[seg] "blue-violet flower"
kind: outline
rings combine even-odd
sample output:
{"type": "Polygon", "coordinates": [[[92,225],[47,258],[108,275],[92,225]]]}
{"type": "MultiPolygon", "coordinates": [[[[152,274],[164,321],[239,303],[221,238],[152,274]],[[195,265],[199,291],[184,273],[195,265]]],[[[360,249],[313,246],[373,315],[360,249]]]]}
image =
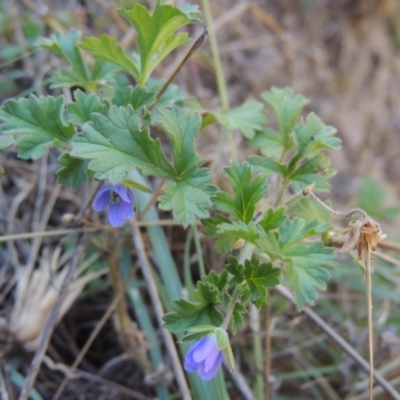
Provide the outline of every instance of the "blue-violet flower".
{"type": "Polygon", "coordinates": [[[186,371],[191,372],[197,371],[199,377],[203,380],[210,380],[216,375],[223,361],[223,355],[221,350],[219,350],[215,335],[208,335],[197,341],[193,344],[186,355],[184,363],[184,367],[186,371]]]}
{"type": "Polygon", "coordinates": [[[127,220],[133,217],[134,213],[134,207],[135,199],[132,191],[125,186],[121,184],[114,185],[110,184],[106,184],[100,189],[96,195],[92,206],[95,211],[99,212],[108,206],[108,216],[110,223],[113,227],[120,227],[127,220]]]}

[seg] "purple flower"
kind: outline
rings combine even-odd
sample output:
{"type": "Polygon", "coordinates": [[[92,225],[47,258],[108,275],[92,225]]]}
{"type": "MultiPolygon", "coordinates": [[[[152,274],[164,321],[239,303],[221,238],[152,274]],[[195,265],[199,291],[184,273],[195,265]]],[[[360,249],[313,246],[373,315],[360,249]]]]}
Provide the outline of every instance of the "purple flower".
{"type": "Polygon", "coordinates": [[[113,227],[120,227],[127,220],[133,217],[134,213],[134,202],[135,202],[133,193],[125,186],[121,184],[114,185],[110,184],[105,184],[98,192],[95,198],[92,206],[95,211],[99,212],[108,206],[108,217],[110,222],[113,227]]]}
{"type": "Polygon", "coordinates": [[[210,380],[216,375],[223,361],[223,355],[221,350],[219,350],[215,335],[208,335],[197,341],[193,344],[186,355],[184,363],[184,367],[186,371],[191,372],[197,371],[199,377],[203,380],[210,380]]]}

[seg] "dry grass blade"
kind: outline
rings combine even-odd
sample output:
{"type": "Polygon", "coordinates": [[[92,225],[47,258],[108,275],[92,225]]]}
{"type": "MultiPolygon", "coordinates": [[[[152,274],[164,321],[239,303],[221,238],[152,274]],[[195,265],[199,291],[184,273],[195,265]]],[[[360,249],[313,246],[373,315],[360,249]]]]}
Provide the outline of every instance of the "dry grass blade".
{"type": "MultiPolygon", "coordinates": [[[[333,340],[359,365],[367,372],[369,373],[371,369],[370,365],[364,360],[360,354],[333,329],[314,312],[310,308],[305,308],[302,312],[305,314],[315,323],[333,340]]],[[[400,400],[400,393],[382,376],[376,370],[372,369],[373,375],[375,379],[390,396],[395,400],[400,400]]],[[[295,304],[293,297],[287,288],[280,285],[274,288],[285,298],[293,304],[295,304]]]]}
{"type": "Polygon", "coordinates": [[[65,276],[59,291],[57,300],[52,309],[45,327],[34,357],[30,366],[24,387],[19,397],[19,400],[27,400],[34,383],[47,348],[50,340],[51,335],[55,326],[59,312],[61,308],[69,283],[72,278],[74,270],[77,266],[86,246],[86,238],[81,236],[79,240],[79,244],[77,250],[67,268],[67,272],[65,276]]]}

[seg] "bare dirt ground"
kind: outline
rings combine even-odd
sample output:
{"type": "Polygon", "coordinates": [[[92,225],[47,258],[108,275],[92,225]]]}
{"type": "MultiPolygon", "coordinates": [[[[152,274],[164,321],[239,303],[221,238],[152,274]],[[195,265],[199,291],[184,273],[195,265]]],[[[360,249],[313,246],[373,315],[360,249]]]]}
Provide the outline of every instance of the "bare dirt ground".
{"type": "MultiPolygon", "coordinates": [[[[259,99],[260,93],[274,86],[290,86],[311,100],[306,111],[314,111],[327,124],[335,126],[343,143],[342,150],[331,154],[333,167],[339,171],[332,181],[332,193],[328,196],[338,209],[343,209],[360,203],[360,191],[365,177],[371,177],[377,183],[376,190],[388,193],[384,207],[400,207],[400,3],[396,0],[310,0],[306,1],[284,0],[258,1],[244,0],[222,0],[211,3],[231,105],[236,107],[249,97],[259,99]]],[[[3,53],[10,45],[26,48],[27,43],[26,23],[30,18],[41,27],[43,35],[48,36],[56,29],[78,28],[86,35],[114,34],[127,47],[134,43],[133,31],[116,12],[117,8],[130,6],[130,1],[60,1],[44,2],[3,0],[2,21],[6,26],[0,39],[0,63],[8,64],[0,69],[0,101],[34,90],[36,94],[61,93],[49,89],[46,79],[61,62],[56,56],[44,51],[28,54],[12,63],[3,53]]],[[[272,307],[273,322],[272,361],[273,388],[277,399],[365,399],[366,378],[337,346],[293,308],[277,300],[272,307]]],[[[83,201],[89,201],[89,190],[83,189],[76,193],[67,188],[60,189],[55,186],[56,155],[50,154],[45,162],[28,162],[17,159],[14,149],[0,153],[1,176],[0,181],[0,235],[64,228],[62,215],[76,213],[83,201]]],[[[118,328],[118,323],[111,318],[102,329],[80,365],[79,370],[64,390],[61,399],[147,399],[155,396],[152,386],[145,383],[144,374],[128,351],[127,340],[118,328]]],[[[9,330],[10,319],[16,304],[15,286],[21,266],[50,264],[60,238],[43,238],[0,243],[0,387],[7,386],[10,399],[17,398],[19,383],[28,370],[32,356],[25,345],[28,340],[9,330]],[[11,370],[18,370],[21,376],[11,376],[11,370]]],[[[51,399],[79,352],[113,299],[109,283],[105,280],[103,286],[88,292],[66,314],[52,337],[48,353],[59,366],[44,362],[35,385],[45,399],[51,399]]],[[[388,250],[388,255],[397,257],[377,278],[375,317],[376,321],[376,365],[385,377],[400,389],[400,324],[399,313],[400,265],[398,255],[388,250]]],[[[334,274],[330,288],[321,298],[317,311],[366,357],[367,353],[366,321],[362,277],[360,271],[334,274]]],[[[174,82],[198,98],[205,108],[217,107],[219,102],[214,74],[210,62],[210,49],[207,40],[174,82]]],[[[246,354],[250,331],[242,329],[232,343],[242,372],[250,383],[257,372],[246,354]]],[[[167,233],[178,263],[182,264],[184,237],[180,228],[167,228],[167,233]]],[[[200,152],[206,159],[218,129],[211,127],[199,140],[200,152]]],[[[399,218],[381,221],[392,242],[400,241],[399,218]]],[[[175,66],[173,59],[156,73],[167,78],[175,66]]],[[[242,398],[232,386],[232,399],[242,398]]],[[[378,390],[375,399],[389,399],[378,390]]],[[[243,144],[243,160],[250,152],[243,144]]],[[[221,160],[221,171],[229,157],[227,149],[226,160],[221,160]]],[[[212,246],[203,238],[207,250],[212,246]]],[[[37,330],[43,326],[36,320],[37,330]]],[[[368,197],[368,190],[361,193],[368,197]]]]}

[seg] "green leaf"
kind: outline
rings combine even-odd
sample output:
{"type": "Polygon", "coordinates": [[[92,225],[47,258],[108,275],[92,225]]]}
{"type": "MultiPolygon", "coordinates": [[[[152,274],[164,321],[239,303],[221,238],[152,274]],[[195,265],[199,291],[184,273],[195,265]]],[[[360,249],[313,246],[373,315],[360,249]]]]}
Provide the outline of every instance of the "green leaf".
{"type": "Polygon", "coordinates": [[[94,91],[99,85],[103,85],[105,81],[113,77],[117,70],[114,64],[108,63],[97,59],[91,69],[86,65],[81,54],[78,44],[81,36],[80,32],[76,30],[71,30],[66,36],[60,32],[57,32],[49,39],[42,38],[37,41],[37,45],[55,52],[62,57],[71,65],[72,69],[62,69],[53,74],[51,88],[64,87],[81,86],[90,91],[94,91]]]}
{"type": "Polygon", "coordinates": [[[98,113],[92,113],[92,122],[85,123],[82,128],[84,134],[75,135],[71,143],[72,147],[72,155],[76,157],[90,160],[89,167],[94,173],[94,177],[101,180],[107,179],[114,184],[124,180],[128,172],[135,168],[139,168],[144,174],[150,174],[162,177],[174,177],[175,171],[166,158],[162,150],[160,139],[152,140],[147,129],[139,130],[140,118],[130,105],[127,107],[110,106],[108,118],[98,113]]]}
{"type": "Polygon", "coordinates": [[[220,214],[215,214],[214,218],[210,218],[202,220],[204,227],[202,231],[205,235],[212,238],[216,238],[215,245],[215,250],[217,254],[231,251],[233,247],[237,240],[236,237],[229,234],[225,234],[219,231],[217,234],[218,226],[224,223],[230,224],[230,219],[220,214]]]}
{"type": "Polygon", "coordinates": [[[246,224],[242,222],[236,222],[234,223],[223,223],[218,225],[217,234],[226,236],[226,237],[230,236],[235,238],[235,243],[238,239],[242,239],[248,242],[255,244],[258,239],[260,238],[260,234],[263,232],[261,228],[253,222],[246,224]]]}
{"type": "Polygon", "coordinates": [[[121,106],[127,106],[128,104],[132,105],[133,109],[136,110],[142,107],[151,106],[149,105],[153,104],[156,98],[156,92],[149,90],[145,87],[136,86],[134,89],[131,85],[123,88],[119,88],[115,91],[114,96],[112,101],[114,105],[121,106]]]}
{"type": "Polygon", "coordinates": [[[244,266],[241,264],[237,258],[233,256],[229,256],[228,261],[229,262],[225,265],[225,269],[231,276],[231,283],[236,284],[242,284],[245,279],[245,275],[244,266]]]}
{"type": "MultiPolygon", "coordinates": [[[[237,327],[245,325],[244,324],[243,314],[244,314],[248,312],[248,308],[243,305],[245,304],[237,303],[236,304],[230,322],[230,328],[232,332],[233,335],[236,335],[237,331],[237,327]]],[[[249,297],[245,300],[247,301],[249,297]]],[[[243,295],[242,298],[243,300],[243,295]]]]}
{"type": "Polygon", "coordinates": [[[297,307],[301,309],[307,304],[313,304],[317,297],[317,290],[325,290],[327,281],[330,275],[325,265],[333,266],[337,265],[332,261],[335,257],[333,250],[323,246],[322,243],[316,243],[310,246],[300,245],[293,248],[285,254],[287,257],[291,257],[291,261],[287,262],[285,270],[286,279],[286,283],[292,288],[297,307]]]}
{"type": "Polygon", "coordinates": [[[279,233],[279,241],[281,248],[285,251],[293,245],[298,243],[309,237],[319,234],[323,233],[329,228],[329,224],[322,221],[315,220],[315,219],[307,223],[302,219],[296,218],[292,220],[292,221],[288,219],[284,220],[280,226],[279,233]]]}
{"type": "MultiPolygon", "coordinates": [[[[186,92],[180,91],[178,86],[173,84],[168,86],[166,90],[158,100],[154,106],[152,110],[153,112],[160,108],[169,108],[175,105],[181,107],[184,105],[185,100],[187,100],[188,96],[186,92]]],[[[151,78],[150,77],[146,83],[147,90],[153,91],[157,93],[164,87],[165,81],[161,79],[156,80],[151,78]]]]}
{"type": "Polygon", "coordinates": [[[367,177],[363,179],[363,180],[359,189],[358,196],[358,206],[363,209],[371,216],[375,218],[382,219],[392,220],[399,216],[400,212],[400,208],[395,206],[389,207],[385,206],[385,202],[388,196],[388,194],[383,185],[377,181],[371,178],[367,177]]]}
{"type": "Polygon", "coordinates": [[[331,225],[331,215],[326,209],[321,206],[316,202],[307,197],[303,197],[295,203],[289,207],[289,211],[292,216],[298,217],[307,221],[311,221],[316,219],[322,221],[331,225]]]}
{"type": "Polygon", "coordinates": [[[66,36],[59,31],[52,35],[50,39],[42,38],[37,41],[38,46],[51,50],[61,56],[69,62],[73,68],[76,77],[81,81],[89,81],[90,79],[89,73],[83,59],[77,44],[81,36],[80,32],[74,29],[70,30],[66,36]]]}
{"type": "Polygon", "coordinates": [[[103,80],[108,80],[114,76],[118,70],[118,67],[113,63],[107,62],[103,60],[97,59],[96,59],[92,68],[91,74],[92,76],[92,80],[98,81],[103,80]]]}
{"type": "Polygon", "coordinates": [[[200,14],[199,7],[198,5],[192,5],[188,3],[187,3],[180,7],[180,11],[186,15],[192,22],[201,22],[198,18],[200,14]]]}
{"type": "Polygon", "coordinates": [[[271,158],[267,158],[253,155],[249,157],[249,161],[256,171],[259,171],[268,176],[279,174],[286,178],[287,175],[287,169],[285,164],[282,164],[276,161],[271,158]]]}
{"type": "Polygon", "coordinates": [[[74,122],[78,124],[82,124],[86,122],[91,120],[91,116],[94,111],[103,115],[107,115],[107,106],[101,102],[100,98],[96,94],[92,94],[88,95],[80,90],[76,90],[74,93],[75,101],[68,104],[68,109],[71,118],[74,122]]]}
{"type": "Polygon", "coordinates": [[[158,116],[154,119],[157,124],[161,125],[165,132],[169,134],[171,138],[172,149],[174,164],[176,175],[179,179],[184,180],[193,175],[193,169],[197,169],[204,162],[197,154],[194,147],[195,138],[199,130],[201,122],[200,116],[187,110],[182,110],[176,107],[172,109],[160,109],[158,116]]]}
{"type": "Polygon", "coordinates": [[[267,292],[266,288],[271,288],[277,286],[280,282],[279,278],[281,271],[279,268],[274,268],[271,263],[266,263],[260,264],[256,257],[254,257],[250,260],[245,260],[244,267],[244,273],[245,283],[249,289],[251,302],[259,309],[263,306],[267,305],[267,292]]]}
{"type": "Polygon", "coordinates": [[[266,232],[257,242],[257,247],[268,254],[272,260],[281,260],[286,263],[285,274],[287,278],[287,284],[292,287],[297,306],[301,308],[306,304],[310,304],[315,301],[317,294],[317,289],[324,289],[329,275],[326,266],[335,267],[336,263],[334,260],[336,256],[332,249],[324,246],[322,242],[315,242],[309,245],[303,243],[304,239],[319,234],[323,233],[328,229],[330,225],[320,221],[314,220],[307,223],[303,220],[296,218],[292,221],[287,219],[281,224],[278,234],[270,232],[266,232]]]}
{"type": "Polygon", "coordinates": [[[50,96],[46,97],[42,96],[38,98],[32,94],[28,99],[22,98],[17,101],[13,99],[7,101],[0,110],[0,119],[4,121],[2,128],[3,133],[8,134],[13,134],[17,141],[17,147],[20,151],[18,156],[24,159],[30,158],[34,159],[38,158],[42,155],[45,148],[58,144],[66,145],[75,132],[74,128],[72,124],[65,124],[63,119],[64,105],[65,100],[63,96],[56,98],[50,96]]]}
{"type": "Polygon", "coordinates": [[[205,325],[221,326],[223,319],[223,314],[215,307],[221,303],[221,295],[216,287],[208,283],[202,282],[198,282],[197,287],[194,293],[194,301],[190,301],[183,299],[175,300],[172,304],[174,311],[166,314],[163,318],[165,324],[163,325],[174,333],[181,333],[189,329],[194,326],[205,325]]]}
{"type": "Polygon", "coordinates": [[[192,341],[198,340],[205,336],[206,336],[215,332],[215,326],[211,325],[202,325],[198,326],[194,326],[188,329],[183,335],[180,340],[181,341],[183,342],[192,341]]]}
{"type": "Polygon", "coordinates": [[[322,122],[314,113],[310,113],[305,121],[300,122],[295,128],[292,136],[296,143],[297,151],[294,158],[297,162],[302,159],[311,155],[317,151],[326,149],[330,150],[339,149],[341,144],[341,139],[332,136],[338,131],[334,127],[325,125],[322,122]]]}
{"type": "Polygon", "coordinates": [[[70,88],[74,86],[81,86],[90,91],[94,91],[99,85],[103,85],[105,81],[109,80],[114,76],[118,69],[115,65],[105,62],[101,60],[96,60],[91,73],[92,78],[87,80],[82,78],[79,73],[74,70],[62,69],[54,73],[51,80],[51,88],[67,87],[70,88]],[[98,82],[101,80],[103,82],[98,82]]]}
{"type": "Polygon", "coordinates": [[[281,271],[279,268],[274,268],[271,263],[266,263],[260,264],[257,258],[253,256],[251,260],[245,260],[244,265],[240,264],[236,258],[231,256],[228,261],[228,264],[224,267],[232,276],[231,283],[238,284],[244,284],[247,288],[251,301],[259,309],[263,306],[267,305],[267,288],[271,288],[277,286],[280,282],[279,278],[281,271]]]}
{"type": "Polygon", "coordinates": [[[330,190],[330,184],[326,181],[336,174],[337,170],[329,168],[330,164],[330,159],[323,154],[319,154],[307,161],[290,175],[290,183],[295,193],[298,193],[309,185],[313,184],[313,192],[325,192],[330,190]]]}
{"type": "Polygon", "coordinates": [[[284,137],[279,133],[269,128],[264,128],[263,130],[256,132],[254,138],[247,143],[251,146],[258,147],[261,151],[264,156],[272,158],[276,160],[280,160],[282,156],[283,152],[285,148],[284,137]]]}
{"type": "Polygon", "coordinates": [[[100,38],[92,37],[87,37],[80,43],[79,47],[83,49],[88,50],[93,53],[96,58],[107,61],[118,66],[123,70],[132,75],[135,79],[139,79],[140,74],[137,66],[132,58],[128,56],[120,45],[116,43],[116,38],[108,36],[107,34],[102,34],[100,38]]]}
{"type": "Polygon", "coordinates": [[[227,212],[234,216],[238,219],[246,223],[250,222],[253,217],[256,205],[260,199],[264,196],[269,187],[265,177],[261,175],[252,180],[252,166],[247,162],[239,163],[236,161],[232,161],[230,166],[224,169],[224,174],[232,185],[234,196],[232,197],[227,193],[219,191],[216,195],[214,201],[216,205],[219,209],[227,212]]]}
{"type": "Polygon", "coordinates": [[[266,232],[277,228],[286,220],[285,207],[281,207],[277,209],[270,208],[259,223],[259,224],[266,232]]]}
{"type": "Polygon", "coordinates": [[[309,101],[301,95],[295,95],[292,88],[287,87],[282,89],[274,87],[270,91],[261,93],[261,97],[273,108],[277,118],[280,131],[284,139],[283,141],[285,149],[292,147],[289,137],[289,134],[293,129],[296,124],[302,109],[309,101]]]}
{"type": "Polygon", "coordinates": [[[159,198],[159,207],[164,210],[173,211],[173,218],[182,223],[184,227],[194,224],[197,218],[207,218],[209,215],[209,209],[212,204],[210,196],[212,192],[212,186],[208,184],[214,175],[207,170],[203,168],[192,172],[190,178],[180,181],[173,179],[167,182],[163,189],[163,193],[159,198]]]}
{"type": "Polygon", "coordinates": [[[0,150],[6,149],[14,144],[15,144],[16,139],[15,141],[14,135],[10,134],[6,135],[1,135],[0,138],[0,150]]]}
{"type": "Polygon", "coordinates": [[[188,40],[188,35],[184,33],[173,34],[176,30],[192,22],[185,13],[170,5],[163,5],[158,1],[152,16],[145,7],[139,4],[135,4],[131,10],[120,9],[119,13],[133,25],[138,34],[138,41],[140,50],[141,72],[139,81],[141,86],[143,86],[154,69],[165,57],[177,47],[188,40]]]}
{"type": "Polygon", "coordinates": [[[159,198],[160,204],[160,208],[166,210],[172,210],[175,219],[182,222],[185,227],[194,223],[196,218],[207,218],[209,215],[209,210],[211,203],[210,195],[214,190],[209,184],[213,176],[208,170],[200,168],[204,161],[197,154],[194,147],[194,140],[200,127],[200,116],[194,114],[187,110],[182,110],[175,107],[171,110],[165,109],[160,109],[158,116],[154,119],[156,123],[160,125],[171,138],[171,143],[175,174],[175,177],[165,185],[163,195],[159,198]]]}
{"type": "Polygon", "coordinates": [[[87,172],[88,162],[71,156],[67,153],[62,153],[58,159],[59,163],[64,167],[57,171],[57,182],[60,184],[69,184],[73,189],[77,190],[81,186],[86,183],[87,179],[87,172]]]}
{"type": "Polygon", "coordinates": [[[214,113],[215,118],[217,119],[219,123],[229,130],[240,130],[247,139],[253,139],[257,131],[261,131],[266,123],[266,118],[264,114],[264,108],[263,103],[250,99],[239,107],[225,111],[218,112],[214,113]]]}
{"type": "Polygon", "coordinates": [[[202,282],[209,283],[215,287],[221,292],[225,290],[228,283],[228,272],[224,270],[219,274],[218,275],[215,271],[211,271],[206,275],[202,276],[201,279],[202,282]]]}
{"type": "Polygon", "coordinates": [[[125,179],[123,182],[123,184],[127,187],[132,189],[136,189],[142,192],[147,193],[151,193],[151,190],[146,186],[134,180],[130,179],[125,179]]]}

